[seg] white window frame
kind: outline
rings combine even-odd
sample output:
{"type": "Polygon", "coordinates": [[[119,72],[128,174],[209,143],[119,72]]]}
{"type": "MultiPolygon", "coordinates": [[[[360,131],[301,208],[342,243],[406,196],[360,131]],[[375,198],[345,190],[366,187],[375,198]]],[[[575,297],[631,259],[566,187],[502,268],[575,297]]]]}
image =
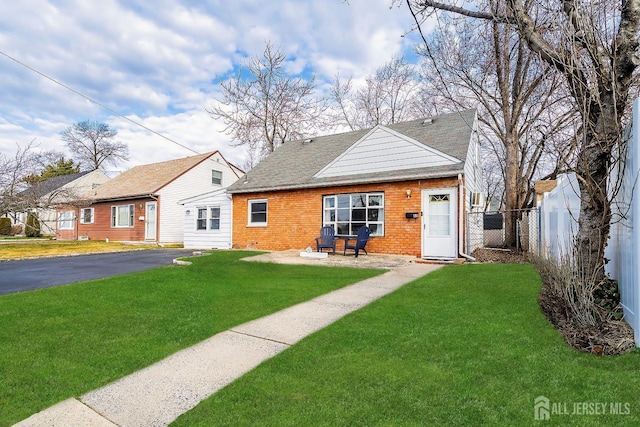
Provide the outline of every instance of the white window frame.
{"type": "Polygon", "coordinates": [[[323,195],[322,210],[323,226],[331,226],[335,229],[336,236],[345,236],[354,235],[353,223],[365,225],[372,229],[371,236],[380,237],[384,237],[385,233],[385,201],[384,192],[359,192],[355,193],[347,193],[327,195],[323,195]],[[366,202],[364,206],[354,206],[354,196],[360,198],[365,197],[366,202]],[[364,220],[354,219],[354,210],[364,210],[364,220]],[[350,234],[340,233],[340,224],[346,224],[350,234]],[[339,206],[338,199],[344,201],[346,197],[349,197],[349,206],[339,206]],[[340,210],[343,215],[347,214],[349,220],[340,220],[340,210]],[[377,211],[378,218],[374,219],[369,218],[373,211],[377,211]],[[375,198],[380,198],[380,204],[377,205],[372,203],[375,198]]]}
{"type": "Polygon", "coordinates": [[[208,205],[206,206],[197,206],[196,209],[195,228],[196,232],[216,232],[220,231],[221,209],[219,205],[208,205]],[[212,221],[218,220],[218,227],[213,229],[212,225],[212,221]],[[215,209],[217,212],[217,216],[213,216],[215,209]],[[200,227],[202,223],[204,226],[200,227]]]}
{"type": "Polygon", "coordinates": [[[58,230],[74,230],[74,224],[73,222],[75,218],[75,213],[72,209],[68,211],[61,211],[58,218],[58,230]]]}
{"type": "Polygon", "coordinates": [[[196,211],[195,226],[196,231],[206,231],[207,229],[207,208],[205,207],[196,207],[196,211]],[[203,225],[201,228],[201,224],[203,225]]]}
{"type": "Polygon", "coordinates": [[[208,215],[208,217],[207,224],[210,231],[220,231],[221,227],[221,210],[220,206],[209,206],[207,211],[208,215]],[[213,227],[213,223],[217,220],[217,227],[213,227]],[[217,211],[217,216],[214,216],[214,210],[217,211]]]}
{"type": "Polygon", "coordinates": [[[248,226],[253,227],[266,227],[268,223],[268,199],[254,199],[252,200],[248,200],[248,226]],[[255,212],[253,210],[253,206],[259,204],[265,204],[265,208],[264,212],[265,220],[263,221],[253,221],[253,213],[259,214],[263,213],[261,211],[255,212]]]}
{"type": "Polygon", "coordinates": [[[80,211],[80,223],[83,224],[93,224],[94,222],[94,208],[81,208],[80,211]],[[90,221],[85,221],[85,213],[86,211],[90,211],[90,221]]]}
{"type": "Polygon", "coordinates": [[[223,176],[223,175],[222,171],[212,169],[212,183],[213,185],[222,186],[223,176]],[[215,176],[219,174],[219,177],[215,176]]]}
{"type": "Polygon", "coordinates": [[[111,228],[133,228],[134,224],[135,205],[131,204],[124,205],[115,205],[111,206],[111,228]],[[120,212],[120,208],[124,208],[128,206],[128,225],[119,225],[121,213],[120,212]]]}

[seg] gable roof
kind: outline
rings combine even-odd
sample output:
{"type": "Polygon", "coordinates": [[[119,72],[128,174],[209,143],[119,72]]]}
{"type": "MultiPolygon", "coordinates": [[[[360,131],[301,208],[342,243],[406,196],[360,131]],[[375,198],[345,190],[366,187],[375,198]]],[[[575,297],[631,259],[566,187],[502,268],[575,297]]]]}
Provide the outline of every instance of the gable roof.
{"type": "Polygon", "coordinates": [[[53,177],[46,180],[38,182],[20,193],[22,195],[41,197],[53,192],[83,176],[93,171],[85,171],[76,173],[53,177]]]}
{"type": "Polygon", "coordinates": [[[203,161],[217,153],[216,151],[198,155],[162,162],[138,166],[132,168],[98,187],[92,199],[99,200],[128,199],[144,197],[155,194],[159,190],[203,161]]]}
{"type": "Polygon", "coordinates": [[[277,149],[239,180],[226,190],[230,193],[243,193],[321,187],[444,177],[464,173],[464,166],[476,119],[476,109],[439,115],[426,120],[420,119],[362,130],[287,142],[277,149]]]}

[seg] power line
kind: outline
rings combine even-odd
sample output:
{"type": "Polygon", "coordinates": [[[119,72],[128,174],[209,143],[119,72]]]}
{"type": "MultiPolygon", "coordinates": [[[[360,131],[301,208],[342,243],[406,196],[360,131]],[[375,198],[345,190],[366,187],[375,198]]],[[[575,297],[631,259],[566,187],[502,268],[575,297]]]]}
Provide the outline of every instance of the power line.
{"type": "Polygon", "coordinates": [[[133,124],[142,128],[166,140],[179,146],[196,154],[202,154],[195,150],[164,135],[132,119],[127,117],[120,113],[82,93],[61,82],[26,64],[2,51],[0,51],[0,54],[11,60],[35,73],[72,92],[108,111],[128,121],[133,124]]]}

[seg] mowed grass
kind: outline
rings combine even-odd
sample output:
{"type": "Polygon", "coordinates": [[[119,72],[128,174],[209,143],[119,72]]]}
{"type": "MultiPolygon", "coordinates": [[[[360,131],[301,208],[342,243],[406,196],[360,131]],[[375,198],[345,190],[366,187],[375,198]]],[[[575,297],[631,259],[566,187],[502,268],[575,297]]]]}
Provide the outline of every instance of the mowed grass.
{"type": "Polygon", "coordinates": [[[559,425],[640,425],[640,408],[638,394],[640,387],[640,354],[635,353],[614,357],[600,357],[571,350],[540,313],[536,300],[540,287],[539,278],[531,265],[464,265],[446,267],[415,281],[309,337],[250,372],[175,421],[173,426],[288,426],[311,425],[334,426],[418,426],[463,425],[482,426],[559,425]],[[605,402],[606,415],[559,415],[559,411],[573,412],[575,402],[605,402]],[[534,398],[546,396],[552,402],[550,421],[544,422],[534,420],[534,398]],[[612,415],[612,403],[624,412],[629,415],[612,415]]]}
{"type": "Polygon", "coordinates": [[[10,425],[69,397],[81,395],[155,362],[175,352],[232,327],[360,280],[380,274],[381,270],[282,265],[242,261],[238,259],[257,253],[229,251],[191,259],[194,265],[163,267],[144,272],[107,279],[17,294],[0,296],[0,426],[10,425]]]}
{"type": "Polygon", "coordinates": [[[90,253],[117,252],[121,251],[147,249],[154,249],[157,247],[146,244],[127,244],[118,242],[92,241],[67,241],[45,240],[32,240],[23,239],[19,240],[6,240],[0,243],[0,261],[28,258],[51,256],[76,255],[90,253]]]}

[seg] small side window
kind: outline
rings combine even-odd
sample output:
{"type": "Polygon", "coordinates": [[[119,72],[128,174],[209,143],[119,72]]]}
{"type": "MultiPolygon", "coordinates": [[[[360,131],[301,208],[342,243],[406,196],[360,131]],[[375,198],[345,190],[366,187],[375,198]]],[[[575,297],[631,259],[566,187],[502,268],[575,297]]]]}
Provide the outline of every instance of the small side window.
{"type": "Polygon", "coordinates": [[[215,185],[222,185],[222,171],[212,170],[212,184],[215,185]]]}
{"type": "Polygon", "coordinates": [[[249,225],[254,226],[267,226],[267,211],[268,205],[267,200],[249,200],[249,225]]]}

